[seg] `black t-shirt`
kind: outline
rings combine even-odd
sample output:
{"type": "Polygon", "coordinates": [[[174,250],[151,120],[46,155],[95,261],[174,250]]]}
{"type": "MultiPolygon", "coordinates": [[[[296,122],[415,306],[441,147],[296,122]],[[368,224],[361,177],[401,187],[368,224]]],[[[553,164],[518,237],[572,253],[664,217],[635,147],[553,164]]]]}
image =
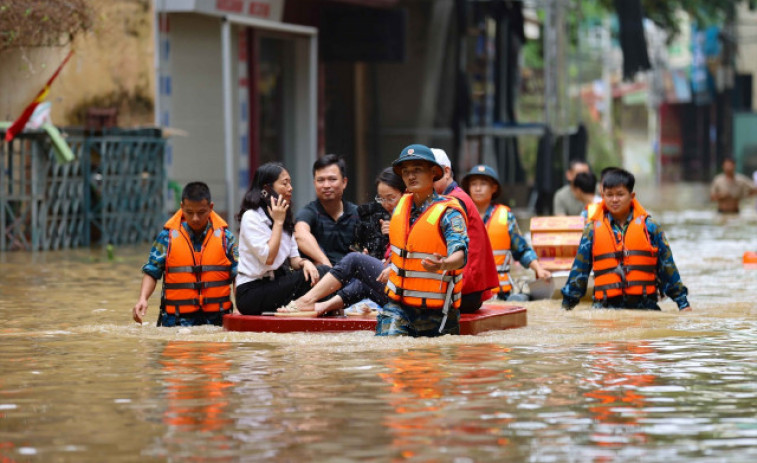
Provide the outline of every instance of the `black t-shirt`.
{"type": "MultiPolygon", "coordinates": [[[[343,214],[335,221],[326,212],[318,200],[314,200],[307,205],[296,215],[296,222],[304,222],[308,224],[313,235],[328,258],[332,265],[336,265],[350,251],[350,246],[355,240],[355,227],[359,220],[357,206],[349,201],[343,201],[343,214]]],[[[301,249],[300,254],[305,255],[301,249]]]]}

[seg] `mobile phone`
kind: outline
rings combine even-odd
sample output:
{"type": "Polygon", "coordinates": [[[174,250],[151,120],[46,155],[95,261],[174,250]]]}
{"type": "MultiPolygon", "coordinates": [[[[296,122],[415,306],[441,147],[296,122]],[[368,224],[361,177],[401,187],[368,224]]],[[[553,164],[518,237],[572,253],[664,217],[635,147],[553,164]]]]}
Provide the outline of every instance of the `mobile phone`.
{"type": "Polygon", "coordinates": [[[262,195],[265,199],[269,197],[271,203],[280,196],[273,190],[273,188],[269,185],[267,185],[263,187],[262,195]]]}

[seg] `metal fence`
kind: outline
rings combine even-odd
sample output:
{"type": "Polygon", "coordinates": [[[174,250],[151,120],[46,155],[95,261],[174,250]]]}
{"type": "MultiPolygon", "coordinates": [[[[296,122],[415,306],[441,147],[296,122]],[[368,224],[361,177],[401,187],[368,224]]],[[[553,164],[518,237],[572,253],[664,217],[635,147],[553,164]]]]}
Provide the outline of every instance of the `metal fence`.
{"type": "MultiPolygon", "coordinates": [[[[165,141],[159,129],[111,130],[105,132],[91,133],[78,129],[66,129],[66,140],[77,157],[73,162],[59,163],[45,131],[26,131],[18,135],[12,142],[0,142],[0,250],[49,250],[87,246],[94,244],[126,244],[152,240],[166,218],[164,207],[166,180],[164,165],[165,141]]],[[[0,128],[0,139],[6,134],[0,128]]]]}

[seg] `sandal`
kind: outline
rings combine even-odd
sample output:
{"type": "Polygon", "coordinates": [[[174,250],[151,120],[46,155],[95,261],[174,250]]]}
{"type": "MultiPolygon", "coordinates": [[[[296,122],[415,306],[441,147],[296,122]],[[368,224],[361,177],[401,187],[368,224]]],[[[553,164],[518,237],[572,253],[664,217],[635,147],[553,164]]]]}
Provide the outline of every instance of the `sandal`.
{"type": "Polygon", "coordinates": [[[281,307],[277,309],[277,312],[284,313],[293,313],[300,312],[300,310],[296,305],[294,301],[290,301],[286,306],[281,307]]]}

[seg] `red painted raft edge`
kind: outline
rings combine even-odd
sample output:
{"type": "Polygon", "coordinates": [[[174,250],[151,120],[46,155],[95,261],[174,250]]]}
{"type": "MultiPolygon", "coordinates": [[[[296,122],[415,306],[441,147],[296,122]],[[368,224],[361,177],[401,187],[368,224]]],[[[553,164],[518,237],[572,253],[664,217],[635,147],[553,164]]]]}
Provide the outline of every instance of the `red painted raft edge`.
{"type": "MultiPolygon", "coordinates": [[[[376,318],[345,317],[303,318],[296,317],[252,316],[233,314],[224,316],[223,324],[224,329],[228,331],[249,332],[272,332],[279,333],[302,332],[330,332],[368,330],[375,331],[376,318]]],[[[527,312],[524,307],[489,304],[484,304],[480,310],[473,314],[462,314],[460,323],[461,329],[461,335],[475,335],[487,331],[502,330],[527,326],[527,312]]]]}

